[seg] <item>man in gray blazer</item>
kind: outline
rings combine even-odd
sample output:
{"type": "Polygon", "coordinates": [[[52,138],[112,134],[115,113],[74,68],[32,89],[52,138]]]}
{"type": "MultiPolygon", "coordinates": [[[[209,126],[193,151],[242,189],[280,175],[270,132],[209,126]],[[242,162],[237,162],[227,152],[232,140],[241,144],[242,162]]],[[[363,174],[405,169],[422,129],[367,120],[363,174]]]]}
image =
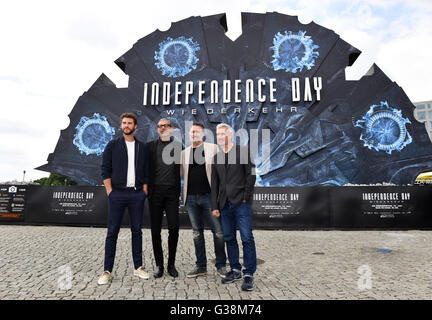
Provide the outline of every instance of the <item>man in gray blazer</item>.
{"type": "Polygon", "coordinates": [[[223,278],[226,273],[226,258],[224,238],[220,220],[211,214],[211,178],[212,160],[218,149],[217,145],[211,143],[203,142],[204,134],[204,126],[199,123],[193,123],[190,132],[190,137],[193,144],[181,152],[181,173],[184,177],[183,200],[188,212],[192,227],[196,259],[196,265],[194,269],[186,275],[190,278],[207,274],[207,263],[204,233],[204,220],[207,220],[213,233],[214,247],[216,259],[216,268],[219,275],[223,278]]]}

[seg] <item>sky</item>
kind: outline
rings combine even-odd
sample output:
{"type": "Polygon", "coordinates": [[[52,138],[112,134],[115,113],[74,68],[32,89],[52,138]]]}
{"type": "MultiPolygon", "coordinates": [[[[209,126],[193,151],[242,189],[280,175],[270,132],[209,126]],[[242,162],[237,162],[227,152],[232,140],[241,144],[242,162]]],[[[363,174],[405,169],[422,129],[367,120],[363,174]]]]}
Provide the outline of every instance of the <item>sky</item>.
{"type": "Polygon", "coordinates": [[[2,3],[0,22],[0,182],[15,180],[34,180],[49,174],[33,169],[46,163],[47,157],[55,148],[62,129],[66,129],[69,124],[68,116],[80,96],[104,73],[119,87],[127,87],[127,77],[113,62],[141,38],[156,30],[168,30],[171,23],[193,16],[204,16],[222,13],[227,13],[228,30],[227,35],[234,40],[241,34],[241,12],[265,13],[274,11],[284,14],[297,16],[302,23],[314,22],[336,32],[342,39],[363,52],[354,65],[346,70],[347,80],[359,80],[375,62],[392,80],[402,87],[412,102],[432,100],[431,80],[432,70],[432,0],[358,0],[354,1],[326,0],[293,1],[271,0],[221,0],[213,1],[191,0],[174,1],[96,0],[53,1],[43,0],[34,1],[16,0],[2,3]]]}

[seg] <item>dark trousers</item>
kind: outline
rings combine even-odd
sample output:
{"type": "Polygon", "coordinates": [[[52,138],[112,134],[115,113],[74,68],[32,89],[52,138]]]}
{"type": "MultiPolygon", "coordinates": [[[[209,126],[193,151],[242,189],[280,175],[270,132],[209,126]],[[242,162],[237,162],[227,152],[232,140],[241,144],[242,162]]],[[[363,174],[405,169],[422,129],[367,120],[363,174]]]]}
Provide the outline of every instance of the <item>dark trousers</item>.
{"type": "Polygon", "coordinates": [[[133,189],[128,189],[124,190],[114,189],[110,194],[108,198],[108,227],[105,245],[105,249],[104,270],[111,272],[113,268],[116,250],[116,246],[119,232],[125,209],[128,208],[130,219],[130,225],[132,236],[132,255],[135,269],[139,268],[142,264],[142,221],[144,206],[145,194],[142,189],[135,190],[133,189]]]}
{"type": "Polygon", "coordinates": [[[161,234],[163,213],[166,213],[168,229],[168,266],[174,266],[179,233],[179,197],[177,188],[173,186],[155,185],[150,197],[149,202],[151,226],[152,242],[156,266],[164,268],[163,255],[161,234]]]}

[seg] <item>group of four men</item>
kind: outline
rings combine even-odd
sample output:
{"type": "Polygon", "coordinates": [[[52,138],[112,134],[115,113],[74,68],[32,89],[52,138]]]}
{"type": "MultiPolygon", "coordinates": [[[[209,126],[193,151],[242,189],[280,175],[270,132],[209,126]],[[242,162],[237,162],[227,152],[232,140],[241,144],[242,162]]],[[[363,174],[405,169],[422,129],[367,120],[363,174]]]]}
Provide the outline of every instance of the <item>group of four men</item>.
{"type": "Polygon", "coordinates": [[[104,271],[97,283],[106,285],[112,277],[117,240],[125,208],[128,208],[132,238],[132,250],[135,275],[143,279],[150,278],[142,263],[142,220],[145,197],[149,200],[151,231],[156,270],[153,277],[160,278],[164,273],[164,263],[161,237],[162,221],[164,211],[167,218],[168,234],[168,258],[167,271],[173,277],[178,277],[175,261],[179,232],[179,219],[180,175],[184,177],[183,200],[188,212],[192,227],[196,259],[196,266],[186,277],[194,277],[207,274],[207,264],[204,235],[204,220],[208,221],[213,234],[217,273],[222,277],[222,283],[229,283],[242,279],[242,273],[239,261],[239,249],[236,237],[236,229],[239,228],[243,246],[243,290],[253,290],[254,285],[253,276],[256,270],[256,250],[252,231],[251,208],[255,178],[252,160],[247,149],[234,144],[232,128],[226,124],[221,123],[216,128],[216,136],[219,147],[215,144],[204,142],[204,126],[199,123],[193,123],[190,133],[192,145],[183,150],[181,143],[172,138],[173,126],[168,119],[162,118],[157,124],[159,138],[146,144],[138,141],[134,135],[137,125],[137,116],[132,113],[123,113],[121,117],[122,137],[110,141],[104,150],[102,164],[102,175],[108,198],[108,227],[105,245],[104,271]],[[226,272],[225,242],[231,271],[226,272]],[[175,156],[181,150],[180,157],[175,156]]]}

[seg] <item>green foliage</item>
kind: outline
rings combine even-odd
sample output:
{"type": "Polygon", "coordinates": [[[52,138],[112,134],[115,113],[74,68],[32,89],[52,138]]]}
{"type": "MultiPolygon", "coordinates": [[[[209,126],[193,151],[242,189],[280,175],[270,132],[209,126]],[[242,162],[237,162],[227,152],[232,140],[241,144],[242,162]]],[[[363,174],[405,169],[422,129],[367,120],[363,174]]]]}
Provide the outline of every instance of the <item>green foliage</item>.
{"type": "Polygon", "coordinates": [[[77,185],[77,182],[76,182],[70,178],[61,174],[51,173],[49,177],[40,178],[40,179],[33,181],[36,183],[46,186],[56,186],[73,185],[77,185]]]}

